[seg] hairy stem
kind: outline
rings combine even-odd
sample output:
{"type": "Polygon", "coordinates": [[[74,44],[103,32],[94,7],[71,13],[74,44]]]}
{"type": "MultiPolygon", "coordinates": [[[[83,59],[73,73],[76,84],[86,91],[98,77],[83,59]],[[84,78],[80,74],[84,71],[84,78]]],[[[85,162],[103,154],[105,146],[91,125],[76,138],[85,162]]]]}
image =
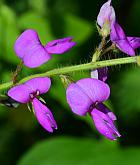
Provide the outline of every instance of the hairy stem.
{"type": "Polygon", "coordinates": [[[19,74],[21,70],[23,65],[23,61],[20,61],[20,62],[17,67],[14,73],[13,74],[13,79],[12,77],[13,82],[13,86],[17,83],[17,79],[18,75],[19,74]]]}
{"type": "MultiPolygon", "coordinates": [[[[33,78],[38,77],[43,77],[47,76],[52,77],[50,76],[65,74],[77,71],[84,70],[95,69],[104,67],[109,66],[118,65],[122,64],[135,63],[139,64],[140,62],[140,56],[135,56],[133,57],[120,58],[116,59],[108,60],[95,62],[91,62],[89,63],[83,64],[72,66],[65,67],[51,70],[40,74],[36,74],[28,76],[19,81],[19,84],[21,84],[33,78]]],[[[11,87],[12,85],[12,80],[11,82],[7,82],[7,83],[0,84],[0,90],[3,90],[11,87]]]]}
{"type": "Polygon", "coordinates": [[[115,45],[113,43],[112,45],[105,49],[101,55],[102,56],[107,53],[111,51],[115,48],[115,45]]]}
{"type": "Polygon", "coordinates": [[[103,37],[100,44],[93,55],[92,60],[92,62],[96,62],[99,58],[101,54],[102,53],[104,48],[106,44],[106,37],[103,37]]]}

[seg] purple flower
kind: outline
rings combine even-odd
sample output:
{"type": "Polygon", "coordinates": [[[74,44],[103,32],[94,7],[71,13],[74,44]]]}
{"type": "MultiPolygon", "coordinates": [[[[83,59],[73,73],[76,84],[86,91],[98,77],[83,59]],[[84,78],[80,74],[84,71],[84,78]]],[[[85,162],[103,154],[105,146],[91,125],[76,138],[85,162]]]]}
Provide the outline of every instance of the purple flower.
{"type": "Polygon", "coordinates": [[[67,97],[67,101],[69,104],[73,112],[78,115],[83,116],[87,114],[88,113],[91,115],[96,127],[97,127],[98,131],[106,137],[112,140],[116,140],[116,138],[120,136],[120,135],[116,128],[114,124],[114,120],[116,120],[116,118],[114,114],[101,102],[103,102],[107,100],[110,94],[110,90],[109,86],[105,83],[99,80],[91,78],[87,78],[79,80],[75,83],[71,83],[68,87],[66,93],[67,97]]]}
{"type": "Polygon", "coordinates": [[[113,112],[110,111],[104,104],[100,103],[99,104],[98,103],[92,111],[91,110],[91,115],[96,127],[99,132],[109,139],[114,140],[116,140],[116,138],[121,136],[116,128],[114,124],[114,122],[116,119],[116,117],[113,112]]]}
{"type": "Polygon", "coordinates": [[[72,42],[72,37],[69,37],[52,41],[47,44],[44,47],[41,43],[38,35],[36,31],[31,29],[28,29],[22,33],[16,41],[14,47],[16,53],[18,57],[22,59],[25,65],[30,68],[34,68],[39,66],[51,59],[51,54],[61,54],[66,52],[73,47],[76,43],[74,42],[72,42]]]}
{"type": "Polygon", "coordinates": [[[91,71],[91,78],[99,79],[100,80],[104,82],[108,79],[107,78],[108,68],[106,67],[102,67],[104,68],[101,68],[91,71]]]}
{"type": "Polygon", "coordinates": [[[100,27],[103,28],[103,27],[106,22],[110,24],[109,27],[115,20],[115,13],[114,9],[111,5],[111,0],[108,0],[107,2],[103,4],[97,17],[97,22],[100,27]]]}
{"type": "Polygon", "coordinates": [[[16,86],[12,88],[8,91],[8,96],[9,96],[13,99],[21,103],[26,103],[31,102],[34,108],[34,112],[36,116],[37,119],[42,126],[44,128],[49,132],[53,132],[53,129],[57,129],[57,125],[51,112],[48,108],[37,99],[37,95],[38,96],[41,94],[46,93],[49,89],[51,85],[51,81],[50,78],[46,77],[42,78],[34,78],[28,81],[21,85],[16,86]]]}
{"type": "Polygon", "coordinates": [[[111,30],[110,37],[111,40],[116,46],[118,48],[123,52],[131,56],[134,56],[135,54],[135,48],[136,50],[139,46],[140,48],[140,38],[138,37],[127,37],[125,33],[121,27],[116,21],[115,24],[114,22],[111,26],[111,30]]]}

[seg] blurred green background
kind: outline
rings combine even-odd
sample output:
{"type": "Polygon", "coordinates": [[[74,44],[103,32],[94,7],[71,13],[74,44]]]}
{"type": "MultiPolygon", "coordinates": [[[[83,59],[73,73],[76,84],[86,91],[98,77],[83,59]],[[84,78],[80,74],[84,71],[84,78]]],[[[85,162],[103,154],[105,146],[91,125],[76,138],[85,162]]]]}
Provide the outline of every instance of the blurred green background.
{"type": "MultiPolygon", "coordinates": [[[[122,136],[118,141],[114,142],[107,140],[97,132],[92,121],[89,117],[79,117],[73,114],[67,104],[65,96],[65,89],[58,76],[52,79],[52,86],[49,92],[42,97],[47,101],[47,106],[52,110],[58,125],[58,130],[51,134],[47,133],[38,123],[33,113],[29,112],[26,105],[21,105],[16,109],[8,108],[0,105],[0,164],[5,165],[73,165],[98,165],[102,164],[107,165],[109,164],[136,165],[140,164],[140,88],[140,68],[134,65],[127,65],[111,67],[110,69],[108,82],[111,87],[111,96],[108,104],[117,116],[117,126],[122,136]]],[[[28,75],[46,71],[50,69],[68,65],[82,63],[90,61],[92,54],[100,40],[95,25],[96,18],[101,6],[105,1],[101,0],[23,0],[1,0],[0,5],[0,83],[11,80],[12,73],[15,69],[19,61],[14,52],[13,47],[15,41],[18,35],[27,28],[32,28],[38,31],[42,44],[57,38],[61,38],[69,36],[73,36],[77,44],[71,51],[62,55],[53,55],[53,59],[39,68],[35,69],[29,69],[24,67],[19,77],[21,78],[28,75]]],[[[113,2],[118,21],[130,36],[140,36],[140,0],[121,0],[123,1],[115,0],[113,2]]],[[[80,72],[71,74],[76,80],[82,77],[88,77],[90,72],[80,72]]],[[[114,55],[110,54],[103,58],[108,58],[126,56],[123,54],[119,53],[114,55]]]]}

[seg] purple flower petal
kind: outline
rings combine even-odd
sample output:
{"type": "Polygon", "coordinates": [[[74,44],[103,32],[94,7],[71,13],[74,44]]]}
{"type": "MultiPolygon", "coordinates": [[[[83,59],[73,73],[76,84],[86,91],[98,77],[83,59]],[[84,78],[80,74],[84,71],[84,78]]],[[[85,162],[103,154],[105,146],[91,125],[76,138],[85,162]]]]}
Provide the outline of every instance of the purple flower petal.
{"type": "Polygon", "coordinates": [[[51,85],[51,81],[50,78],[46,77],[41,77],[43,78],[34,78],[30,80],[29,80],[23,84],[21,85],[16,86],[12,88],[8,91],[8,96],[9,96],[13,99],[21,103],[26,103],[30,101],[31,99],[30,95],[32,94],[36,96],[33,97],[36,97],[37,93],[38,92],[39,92],[38,95],[45,93],[48,91],[51,85]]]}
{"type": "Polygon", "coordinates": [[[61,45],[61,43],[70,42],[72,41],[72,37],[65,37],[67,38],[58,39],[48,42],[46,46],[45,45],[46,48],[49,47],[55,46],[60,43],[61,45]]]}
{"type": "Polygon", "coordinates": [[[8,91],[8,96],[17,101],[21,103],[26,103],[30,101],[30,95],[29,95],[31,91],[29,87],[23,84],[24,85],[19,85],[12,88],[8,91]]]}
{"type": "Polygon", "coordinates": [[[101,111],[105,114],[113,121],[117,120],[115,114],[111,111],[102,103],[98,103],[96,106],[97,109],[101,111]]]}
{"type": "Polygon", "coordinates": [[[37,67],[48,61],[50,58],[51,60],[51,55],[45,50],[39,39],[38,35],[36,31],[31,29],[27,29],[29,30],[24,31],[19,37],[16,41],[14,47],[16,53],[18,57],[19,57],[23,60],[24,64],[28,67],[33,68],[37,67]]]}
{"type": "Polygon", "coordinates": [[[108,68],[106,67],[102,68],[101,68],[91,71],[91,78],[93,78],[98,79],[104,82],[107,80],[107,76],[108,68]]]}
{"type": "Polygon", "coordinates": [[[81,88],[75,83],[73,83],[69,85],[66,91],[66,93],[67,101],[71,108],[74,113],[79,115],[81,116],[85,115],[88,111],[90,107],[91,103],[92,105],[92,100],[89,98],[87,94],[83,92],[81,88]]]}
{"type": "Polygon", "coordinates": [[[131,47],[130,43],[126,40],[119,40],[115,42],[117,47],[123,52],[131,56],[135,56],[135,52],[133,48],[131,47]]]}
{"type": "Polygon", "coordinates": [[[113,43],[115,43],[116,46],[123,52],[131,56],[134,56],[135,54],[135,52],[133,48],[127,38],[123,30],[119,24],[118,23],[114,23],[113,25],[112,23],[111,29],[110,38],[113,43]]]}
{"type": "Polygon", "coordinates": [[[91,113],[92,118],[98,131],[107,138],[111,140],[116,140],[116,138],[121,136],[115,126],[113,122],[115,118],[116,121],[116,118],[114,114],[112,112],[111,114],[111,118],[110,115],[110,111],[106,106],[102,104],[103,105],[99,105],[98,109],[96,108],[93,109],[91,113]],[[109,116],[108,114],[109,112],[109,116]]]}
{"type": "Polygon", "coordinates": [[[116,18],[115,17],[115,13],[114,9],[111,5],[111,0],[108,0],[107,2],[103,4],[98,15],[97,20],[98,26],[99,24],[101,28],[102,28],[105,22],[108,21],[110,22],[108,23],[112,24],[112,22],[114,22],[116,18]]]}
{"type": "Polygon", "coordinates": [[[123,30],[120,25],[116,22],[112,24],[111,27],[111,34],[110,35],[111,41],[124,40],[126,39],[126,36],[123,30]]]}
{"type": "Polygon", "coordinates": [[[87,96],[91,99],[93,103],[98,102],[102,102],[108,99],[108,98],[110,94],[110,90],[109,86],[105,83],[99,80],[91,78],[84,78],[86,79],[82,79],[80,80],[76,82],[78,83],[76,83],[87,96]]]}
{"type": "Polygon", "coordinates": [[[57,125],[53,116],[50,110],[43,104],[37,99],[35,99],[37,98],[33,99],[32,103],[33,105],[35,114],[37,119],[43,128],[47,130],[49,132],[53,132],[53,129],[57,129],[57,125]]]}
{"type": "Polygon", "coordinates": [[[97,102],[101,102],[107,100],[109,96],[110,92],[110,89],[108,85],[103,82],[102,81],[90,78],[85,78],[80,80],[75,83],[70,84],[67,89],[66,93],[67,97],[67,100],[73,112],[81,116],[85,115],[89,110],[91,105],[92,105],[97,102]]]}
{"type": "Polygon", "coordinates": [[[127,38],[129,42],[133,48],[134,49],[136,49],[140,47],[140,37],[127,37],[127,38]]]}
{"type": "Polygon", "coordinates": [[[74,42],[72,42],[72,37],[68,37],[66,38],[54,40],[48,43],[47,44],[45,47],[46,51],[50,54],[61,54],[66,52],[70,50],[68,49],[70,49],[77,44],[74,42]]]}
{"type": "Polygon", "coordinates": [[[33,93],[37,91],[39,91],[39,95],[40,94],[46,93],[49,89],[51,85],[51,79],[47,77],[42,77],[40,78],[39,76],[38,78],[34,78],[30,80],[29,80],[26,82],[25,83],[26,87],[27,86],[31,89],[31,93],[33,93]]]}
{"type": "Polygon", "coordinates": [[[41,44],[37,33],[35,30],[29,29],[25,31],[18,37],[18,38],[15,43],[14,48],[17,55],[18,56],[21,58],[23,58],[28,52],[29,51],[34,47],[34,46],[39,45],[41,44]]]}
{"type": "Polygon", "coordinates": [[[35,68],[40,66],[46,62],[51,59],[51,55],[46,51],[42,45],[36,45],[36,48],[35,45],[33,49],[29,49],[31,50],[25,55],[23,59],[24,65],[30,68],[35,68]]]}

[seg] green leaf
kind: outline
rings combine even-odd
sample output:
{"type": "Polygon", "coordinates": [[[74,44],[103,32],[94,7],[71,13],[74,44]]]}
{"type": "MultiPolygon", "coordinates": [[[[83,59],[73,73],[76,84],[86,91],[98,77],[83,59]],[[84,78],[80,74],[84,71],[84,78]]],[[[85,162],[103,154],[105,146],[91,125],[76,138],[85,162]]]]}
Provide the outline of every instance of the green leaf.
{"type": "Polygon", "coordinates": [[[114,105],[116,110],[120,112],[123,117],[124,115],[125,120],[128,120],[130,123],[129,119],[133,119],[134,116],[137,116],[137,112],[140,112],[140,101],[139,97],[140,85],[140,69],[138,68],[133,68],[129,69],[128,69],[120,74],[118,80],[116,81],[115,82],[112,87],[112,93],[113,101],[112,99],[113,105],[114,105]]]}
{"type": "Polygon", "coordinates": [[[109,165],[107,164],[118,165],[125,164],[129,165],[136,164],[140,161],[139,153],[140,149],[138,148],[130,148],[126,150],[122,150],[115,145],[113,144],[116,142],[111,142],[107,143],[103,141],[95,141],[90,139],[84,138],[56,137],[58,138],[52,139],[48,139],[33,146],[22,158],[19,162],[18,165],[28,165],[26,164],[35,165],[70,165],[74,164],[79,165],[96,165],[100,164],[109,165]],[[129,155],[129,160],[128,158],[129,155]]]}
{"type": "Polygon", "coordinates": [[[29,5],[35,10],[33,11],[40,13],[38,14],[42,14],[46,13],[46,5],[45,0],[40,0],[42,1],[38,0],[27,0],[29,1],[29,5]]]}
{"type": "Polygon", "coordinates": [[[35,29],[38,33],[41,40],[43,44],[45,44],[49,41],[53,40],[54,38],[51,32],[49,21],[50,20],[46,19],[42,16],[37,13],[34,12],[34,11],[30,11],[25,13],[20,17],[19,18],[19,27],[20,27],[23,29],[21,30],[31,28],[31,29],[35,29]]]}
{"type": "Polygon", "coordinates": [[[64,18],[65,18],[65,35],[68,36],[73,36],[74,38],[74,42],[75,40],[78,44],[81,43],[85,42],[92,34],[95,29],[95,28],[92,24],[87,21],[76,16],[71,14],[66,14],[64,18]]]}
{"type": "Polygon", "coordinates": [[[135,36],[135,35],[139,35],[139,26],[137,26],[138,24],[138,19],[140,16],[140,11],[139,13],[140,7],[139,9],[140,3],[140,1],[138,0],[134,0],[136,1],[131,2],[131,6],[130,10],[127,15],[128,15],[126,18],[124,26],[126,27],[125,30],[129,32],[128,33],[135,36]]]}
{"type": "Polygon", "coordinates": [[[51,96],[53,98],[59,102],[60,102],[60,104],[64,106],[64,107],[68,109],[68,105],[66,101],[66,94],[65,89],[62,83],[61,82],[60,78],[59,77],[55,77],[53,80],[53,85],[51,89],[50,88],[49,93],[51,96]]]}
{"type": "Polygon", "coordinates": [[[11,61],[16,64],[20,61],[19,60],[16,56],[14,52],[14,44],[18,34],[18,30],[16,24],[16,19],[17,19],[15,14],[14,11],[7,6],[3,5],[1,5],[0,8],[0,22],[1,20],[0,29],[0,35],[1,33],[0,42],[0,49],[2,56],[3,59],[11,63],[11,61]]]}

